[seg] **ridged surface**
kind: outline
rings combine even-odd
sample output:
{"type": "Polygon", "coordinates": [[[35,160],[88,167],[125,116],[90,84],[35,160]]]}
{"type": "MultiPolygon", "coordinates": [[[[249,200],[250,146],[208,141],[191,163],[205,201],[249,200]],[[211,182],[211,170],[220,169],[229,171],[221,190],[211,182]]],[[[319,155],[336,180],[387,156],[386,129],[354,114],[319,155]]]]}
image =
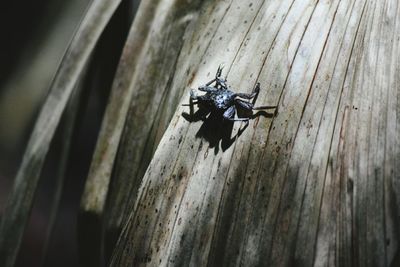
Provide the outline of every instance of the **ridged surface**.
{"type": "MultiPolygon", "coordinates": [[[[399,46],[400,6],[396,0],[381,1],[356,0],[352,1],[326,0],[234,1],[204,1],[196,23],[191,29],[202,52],[196,52],[196,46],[184,45],[189,50],[178,58],[177,70],[185,67],[201,54],[201,63],[192,80],[188,81],[181,104],[188,102],[189,87],[195,88],[209,80],[220,63],[224,63],[228,81],[239,92],[250,92],[257,80],[261,83],[261,91],[257,104],[262,105],[278,105],[278,115],[257,117],[230,146],[218,133],[224,129],[206,129],[217,143],[197,136],[204,122],[189,122],[181,115],[189,109],[179,105],[157,149],[140,186],[135,204],[126,214],[129,219],[114,252],[111,266],[141,265],[156,266],[235,266],[387,266],[399,264],[399,245],[400,169],[397,163],[400,159],[399,46]]],[[[235,123],[232,132],[233,137],[244,124],[235,123]]],[[[175,90],[180,83],[173,81],[171,90],[175,90]]]]}

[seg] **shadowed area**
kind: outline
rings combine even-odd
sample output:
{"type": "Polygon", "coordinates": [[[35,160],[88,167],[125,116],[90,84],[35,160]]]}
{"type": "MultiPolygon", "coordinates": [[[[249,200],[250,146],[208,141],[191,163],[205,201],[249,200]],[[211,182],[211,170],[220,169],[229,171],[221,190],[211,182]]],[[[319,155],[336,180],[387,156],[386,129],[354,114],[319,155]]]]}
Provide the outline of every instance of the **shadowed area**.
{"type": "MultiPolygon", "coordinates": [[[[188,122],[197,122],[201,120],[204,121],[199,130],[196,134],[196,138],[204,138],[209,144],[210,148],[214,148],[215,155],[219,153],[220,145],[223,152],[227,150],[241,134],[245,131],[249,124],[249,122],[243,122],[244,126],[241,126],[237,133],[232,138],[232,134],[234,122],[223,118],[223,111],[208,108],[207,106],[199,105],[199,109],[193,113],[193,105],[190,105],[190,113],[183,112],[182,115],[188,122]]],[[[275,116],[277,112],[271,113],[264,111],[259,111],[253,114],[253,112],[245,109],[237,105],[238,118],[248,118],[253,119],[259,116],[270,118],[275,116]]]]}

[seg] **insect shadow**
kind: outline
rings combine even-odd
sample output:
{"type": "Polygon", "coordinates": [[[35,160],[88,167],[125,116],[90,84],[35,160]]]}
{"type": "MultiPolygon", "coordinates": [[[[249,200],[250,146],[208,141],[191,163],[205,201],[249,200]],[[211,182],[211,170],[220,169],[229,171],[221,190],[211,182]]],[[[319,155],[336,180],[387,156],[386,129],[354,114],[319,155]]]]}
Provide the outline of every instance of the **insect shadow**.
{"type": "MultiPolygon", "coordinates": [[[[203,121],[203,123],[198,131],[195,136],[197,138],[202,138],[208,142],[210,148],[214,148],[214,153],[218,154],[220,147],[224,153],[247,128],[249,124],[248,121],[244,122],[244,126],[240,128],[236,134],[232,136],[234,121],[227,120],[223,118],[223,112],[218,110],[214,110],[210,111],[209,108],[200,105],[198,110],[191,114],[183,111],[182,115],[185,119],[190,122],[194,122],[203,121]]],[[[271,113],[264,111],[259,111],[253,114],[249,114],[248,110],[243,110],[239,107],[237,110],[237,114],[239,118],[245,117],[247,118],[254,119],[260,116],[270,118],[275,116],[275,112],[271,113]]]]}

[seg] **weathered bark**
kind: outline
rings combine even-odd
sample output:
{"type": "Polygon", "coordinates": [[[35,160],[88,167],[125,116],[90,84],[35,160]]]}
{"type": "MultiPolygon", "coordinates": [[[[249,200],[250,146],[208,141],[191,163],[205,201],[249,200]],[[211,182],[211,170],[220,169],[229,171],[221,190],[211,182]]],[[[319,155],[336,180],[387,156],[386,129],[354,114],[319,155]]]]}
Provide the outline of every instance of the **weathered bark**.
{"type": "MultiPolygon", "coordinates": [[[[111,254],[125,218],[124,210],[135,200],[134,195],[130,192],[135,192],[154,151],[155,147],[166,127],[175,109],[167,110],[176,106],[183,91],[180,87],[171,92],[172,77],[180,75],[175,68],[184,38],[185,30],[189,22],[194,19],[191,13],[198,5],[199,0],[188,3],[184,1],[170,1],[159,3],[155,1],[145,1],[141,5],[125,46],[114,82],[102,127],[81,202],[81,212],[79,220],[80,227],[79,232],[82,249],[86,257],[90,257],[92,262],[99,261],[102,249],[99,239],[103,234],[102,222],[105,222],[106,245],[107,255],[111,254]],[[120,154],[125,155],[125,160],[114,162],[118,148],[120,154]],[[111,176],[113,167],[116,174],[110,185],[111,176]],[[105,211],[107,198],[109,208],[105,211]],[[124,128],[125,133],[119,145],[124,128]],[[176,104],[167,105],[171,101],[176,104]]],[[[99,265],[94,262],[93,266],[99,265]]]]}
{"type": "MultiPolygon", "coordinates": [[[[396,266],[400,265],[399,241],[400,191],[400,92],[399,76],[400,36],[400,5],[397,0],[251,0],[147,0],[142,2],[123,50],[82,198],[78,238],[84,265],[99,266],[104,260],[114,266],[140,265],[155,266],[228,266],[235,265],[256,266],[396,266]],[[187,105],[189,90],[210,81],[220,63],[225,65],[223,73],[235,92],[250,92],[258,81],[262,86],[256,105],[278,106],[276,114],[258,113],[248,126],[243,123],[228,123],[210,116],[203,121],[189,122],[187,105]]],[[[64,109],[103,30],[121,1],[98,0],[93,3],[69,47],[34,129],[0,225],[0,265],[13,266],[48,149],[64,109]]]]}
{"type": "MultiPolygon", "coordinates": [[[[188,122],[182,115],[187,109],[179,104],[145,174],[136,195],[123,197],[130,203],[123,203],[127,208],[122,217],[127,218],[127,223],[119,239],[111,261],[112,266],[141,265],[215,265],[282,266],[295,265],[394,266],[398,265],[400,169],[397,163],[400,158],[399,48],[400,42],[400,6],[396,0],[379,1],[375,0],[320,0],[247,1],[233,0],[229,1],[202,1],[199,9],[191,12],[196,16],[187,29],[176,66],[178,72],[171,78],[170,70],[160,69],[163,78],[157,77],[157,81],[172,79],[172,83],[162,89],[174,97],[183,94],[180,104],[187,103],[189,87],[194,88],[209,80],[220,63],[224,63],[229,82],[237,91],[250,92],[257,80],[262,84],[262,90],[258,99],[258,105],[278,105],[278,113],[273,117],[258,116],[231,145],[219,128],[209,129],[206,122],[188,122]],[[190,68],[192,61],[198,67],[190,68]]],[[[154,95],[163,111],[151,106],[140,113],[141,91],[148,89],[140,87],[130,109],[136,113],[127,117],[143,116],[143,120],[151,120],[143,130],[148,135],[137,146],[127,140],[136,138],[141,126],[135,121],[128,122],[124,138],[125,150],[139,148],[147,155],[154,149],[145,142],[157,143],[158,133],[147,126],[168,119],[159,113],[176,108],[176,102],[171,98],[154,95]]],[[[117,174],[138,180],[144,165],[134,163],[134,170],[129,166],[132,153],[120,152],[117,174]]],[[[162,16],[153,16],[152,24],[157,25],[176,10],[171,8],[162,16]]],[[[235,135],[243,125],[235,122],[231,135],[235,135]]],[[[159,7],[168,5],[169,0],[154,1],[159,7]]],[[[166,68],[161,59],[153,64],[166,68]]],[[[148,77],[143,73],[144,86],[148,77]]],[[[150,64],[143,72],[151,70],[150,64]]]]}
{"type": "MultiPolygon", "coordinates": [[[[106,241],[107,248],[106,252],[110,257],[121,230],[127,219],[125,211],[131,209],[135,200],[137,191],[142,178],[158,144],[173,115],[188,81],[195,71],[196,65],[200,64],[200,57],[188,62],[178,61],[178,57],[183,58],[189,51],[188,44],[194,42],[185,42],[187,38],[185,34],[187,30],[192,33],[191,29],[187,29],[188,24],[197,19],[197,14],[193,13],[199,5],[199,1],[172,1],[157,4],[152,13],[155,19],[150,25],[149,34],[144,45],[143,56],[137,63],[135,74],[132,78],[131,85],[134,91],[127,116],[124,131],[119,148],[118,155],[114,168],[114,173],[108,196],[105,217],[106,241]],[[181,46],[186,43],[186,47],[181,46]]],[[[137,38],[134,34],[132,38],[137,38]]]]}

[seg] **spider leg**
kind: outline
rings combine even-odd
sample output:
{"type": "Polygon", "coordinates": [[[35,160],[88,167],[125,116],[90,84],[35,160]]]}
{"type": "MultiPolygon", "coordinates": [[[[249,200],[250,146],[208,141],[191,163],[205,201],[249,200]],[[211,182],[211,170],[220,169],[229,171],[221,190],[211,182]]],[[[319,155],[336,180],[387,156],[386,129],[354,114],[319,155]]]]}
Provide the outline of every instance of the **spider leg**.
{"type": "Polygon", "coordinates": [[[257,107],[253,107],[253,110],[257,110],[268,109],[274,109],[278,107],[276,106],[261,106],[257,107]]]}
{"type": "Polygon", "coordinates": [[[254,93],[254,92],[250,94],[244,93],[236,93],[235,96],[246,99],[250,100],[251,99],[255,98],[256,95],[257,97],[258,93],[254,93]]]}
{"type": "Polygon", "coordinates": [[[252,104],[254,105],[258,97],[258,96],[260,89],[260,84],[261,83],[257,82],[255,88],[254,86],[253,92],[255,95],[253,99],[252,104]]]}
{"type": "Polygon", "coordinates": [[[277,107],[278,106],[264,106],[254,107],[254,104],[249,102],[244,101],[240,99],[235,99],[235,103],[236,103],[242,107],[243,108],[250,111],[253,110],[271,109],[273,109],[277,107]]]}
{"type": "Polygon", "coordinates": [[[221,63],[216,74],[216,78],[217,88],[219,85],[220,89],[226,90],[228,89],[227,80],[227,75],[228,75],[226,72],[225,78],[221,78],[223,67],[224,69],[224,65],[222,64],[221,63]]]}
{"type": "Polygon", "coordinates": [[[205,85],[206,86],[201,86],[197,89],[204,92],[213,92],[217,91],[217,88],[211,86],[205,85]]]}
{"type": "Polygon", "coordinates": [[[194,105],[200,103],[198,102],[193,102],[192,100],[192,103],[186,104],[182,104],[182,106],[189,106],[194,105]]]}
{"type": "Polygon", "coordinates": [[[254,109],[254,105],[252,103],[245,101],[244,101],[240,99],[235,99],[235,103],[239,105],[241,107],[249,111],[253,110],[254,109]]]}
{"type": "Polygon", "coordinates": [[[193,116],[194,112],[194,104],[197,104],[198,102],[199,101],[195,102],[192,100],[197,100],[197,96],[198,97],[195,91],[192,89],[190,92],[189,104],[190,108],[190,116],[193,116]]]}
{"type": "Polygon", "coordinates": [[[224,120],[225,119],[232,121],[244,121],[248,122],[249,120],[249,118],[235,118],[236,110],[235,106],[234,105],[230,107],[223,113],[224,120]]]}
{"type": "Polygon", "coordinates": [[[222,64],[220,64],[217,70],[216,74],[215,78],[216,76],[216,79],[220,77],[221,77],[222,71],[224,67],[224,65],[222,64]]]}
{"type": "Polygon", "coordinates": [[[260,83],[257,83],[253,90],[253,92],[249,94],[247,93],[236,93],[235,95],[238,97],[250,100],[251,99],[253,99],[252,104],[255,104],[255,102],[258,96],[260,89],[260,83]]]}
{"type": "Polygon", "coordinates": [[[208,86],[215,82],[217,82],[217,84],[220,79],[222,72],[222,71],[224,67],[223,65],[220,65],[217,70],[215,77],[215,78],[205,84],[205,86],[208,86]]]}
{"type": "Polygon", "coordinates": [[[191,88],[190,95],[190,100],[196,100],[198,96],[197,95],[196,91],[192,89],[191,88]]]}
{"type": "Polygon", "coordinates": [[[278,107],[276,106],[264,106],[254,107],[256,100],[257,100],[260,89],[260,84],[258,81],[257,83],[254,89],[253,88],[253,93],[255,93],[255,95],[252,102],[253,106],[253,110],[269,109],[273,109],[278,107]]]}
{"type": "Polygon", "coordinates": [[[207,99],[206,95],[204,95],[198,96],[195,91],[196,90],[191,90],[190,94],[189,103],[190,104],[182,104],[182,106],[189,106],[190,110],[189,114],[185,113],[182,114],[186,119],[193,122],[193,121],[204,120],[210,111],[206,109],[202,106],[202,102],[206,101],[207,99]],[[194,105],[198,104],[199,109],[195,112],[194,111],[194,105]]]}
{"type": "Polygon", "coordinates": [[[227,80],[223,78],[218,78],[216,79],[216,83],[215,87],[221,90],[226,90],[228,89],[227,80]]]}
{"type": "Polygon", "coordinates": [[[232,106],[230,107],[226,110],[224,111],[223,116],[224,118],[229,120],[234,119],[235,113],[236,113],[235,108],[236,107],[232,106]]]}
{"type": "Polygon", "coordinates": [[[216,78],[213,79],[205,84],[205,86],[209,86],[210,85],[218,79],[216,78]]]}
{"type": "Polygon", "coordinates": [[[190,92],[189,104],[182,104],[182,106],[189,106],[190,108],[190,116],[193,116],[194,112],[194,105],[199,103],[200,102],[205,100],[205,96],[198,96],[195,90],[192,89],[190,92]],[[196,103],[195,101],[196,99],[196,103]]]}
{"type": "MultiPolygon", "coordinates": [[[[207,99],[207,95],[197,95],[196,91],[192,89],[190,92],[190,96],[189,103],[190,101],[189,105],[192,104],[197,104],[202,101],[206,101],[207,99]],[[193,102],[196,100],[198,102],[193,102]]],[[[217,90],[211,87],[207,87],[207,88],[200,91],[203,91],[209,92],[214,90],[217,90]],[[207,90],[210,88],[211,88],[211,90],[207,90]]],[[[186,105],[188,104],[183,104],[186,105]]],[[[198,89],[200,90],[200,88],[198,89]]]]}
{"type": "MultiPolygon", "coordinates": [[[[189,101],[189,106],[193,106],[193,105],[201,103],[203,101],[204,103],[207,99],[207,96],[205,95],[197,96],[199,95],[193,95],[191,94],[189,101]]],[[[184,106],[188,106],[188,104],[183,104],[184,106]]]]}

